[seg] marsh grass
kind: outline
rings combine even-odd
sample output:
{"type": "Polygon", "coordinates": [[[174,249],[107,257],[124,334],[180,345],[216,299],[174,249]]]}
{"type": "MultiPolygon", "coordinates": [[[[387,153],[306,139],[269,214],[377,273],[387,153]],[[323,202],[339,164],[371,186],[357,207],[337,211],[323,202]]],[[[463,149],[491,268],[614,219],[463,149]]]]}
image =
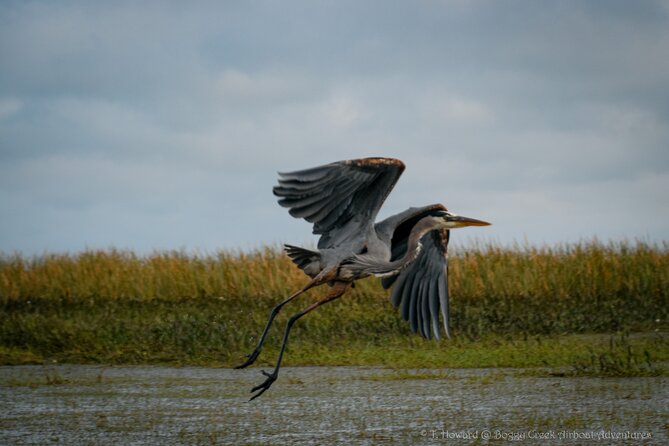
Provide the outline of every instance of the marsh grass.
{"type": "MultiPolygon", "coordinates": [[[[480,244],[453,250],[450,257],[451,321],[456,338],[451,341],[426,341],[411,333],[375,278],[362,280],[342,298],[303,318],[294,328],[286,361],[291,364],[397,364],[409,367],[421,364],[467,366],[542,365],[522,353],[523,349],[545,355],[549,364],[573,364],[574,357],[549,344],[558,336],[595,333],[666,331],[669,308],[669,244],[653,245],[641,242],[605,243],[590,241],[576,244],[545,247],[480,244]]],[[[0,363],[28,363],[54,359],[67,362],[150,363],[233,365],[251,350],[272,306],[306,283],[306,278],[278,248],[267,247],[250,252],[219,252],[199,255],[173,251],[141,256],[124,250],[88,251],[76,254],[45,254],[40,256],[0,255],[0,363]]],[[[323,290],[309,291],[280,314],[269,338],[262,360],[273,360],[287,317],[318,297],[323,290]]]]}
{"type": "Polygon", "coordinates": [[[667,373],[663,365],[653,357],[655,349],[644,346],[634,345],[630,340],[629,333],[622,333],[618,336],[610,336],[608,348],[598,348],[588,347],[588,354],[580,357],[573,363],[572,376],[598,376],[615,377],[638,376],[659,376],[667,373]]]}

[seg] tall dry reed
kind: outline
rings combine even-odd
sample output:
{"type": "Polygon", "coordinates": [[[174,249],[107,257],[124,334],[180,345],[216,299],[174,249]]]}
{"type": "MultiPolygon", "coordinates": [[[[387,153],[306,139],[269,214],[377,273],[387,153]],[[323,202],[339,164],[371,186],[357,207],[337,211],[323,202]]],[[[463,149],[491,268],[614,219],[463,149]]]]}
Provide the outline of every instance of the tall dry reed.
{"type": "MultiPolygon", "coordinates": [[[[264,248],[249,252],[220,252],[204,255],[173,251],[141,256],[123,250],[90,251],[74,254],[47,254],[33,257],[0,255],[0,350],[25,351],[42,358],[54,354],[81,360],[142,361],[146,358],[187,361],[237,357],[252,346],[272,306],[305,283],[307,278],[278,248],[264,248]]],[[[669,315],[669,246],[634,242],[589,242],[545,247],[481,244],[453,250],[450,257],[451,322],[458,339],[476,339],[487,334],[519,336],[568,333],[601,333],[621,330],[648,331],[666,329],[669,315]]],[[[343,345],[353,343],[386,344],[416,338],[388,301],[389,292],[382,289],[377,278],[360,281],[352,292],[301,320],[294,329],[296,339],[306,332],[304,339],[333,339],[343,345]]],[[[290,306],[283,313],[294,313],[321,292],[317,288],[290,306]]],[[[277,333],[270,338],[268,348],[276,347],[277,333]]],[[[279,326],[286,320],[282,312],[277,322],[279,326]]]]}

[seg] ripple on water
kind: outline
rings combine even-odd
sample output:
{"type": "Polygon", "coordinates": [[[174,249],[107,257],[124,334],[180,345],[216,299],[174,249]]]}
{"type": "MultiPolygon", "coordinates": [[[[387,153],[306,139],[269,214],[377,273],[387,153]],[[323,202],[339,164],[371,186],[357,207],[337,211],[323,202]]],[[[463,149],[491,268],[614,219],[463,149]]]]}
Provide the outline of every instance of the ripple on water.
{"type": "MultiPolygon", "coordinates": [[[[528,432],[530,428],[544,432],[607,430],[618,432],[650,432],[653,438],[645,444],[666,444],[669,397],[667,378],[575,378],[530,376],[510,369],[391,370],[371,367],[310,367],[284,368],[278,382],[258,400],[248,403],[249,389],[263,380],[258,369],[239,370],[183,367],[117,367],[61,365],[52,367],[34,366],[0,367],[0,412],[0,444],[41,444],[57,441],[66,444],[116,443],[147,444],[211,443],[218,444],[288,443],[301,445],[349,443],[364,444],[452,444],[458,440],[442,438],[450,433],[480,434],[485,428],[499,435],[528,432]]],[[[584,440],[573,439],[559,444],[579,444],[584,440]]],[[[527,438],[522,444],[542,443],[527,438]]]]}

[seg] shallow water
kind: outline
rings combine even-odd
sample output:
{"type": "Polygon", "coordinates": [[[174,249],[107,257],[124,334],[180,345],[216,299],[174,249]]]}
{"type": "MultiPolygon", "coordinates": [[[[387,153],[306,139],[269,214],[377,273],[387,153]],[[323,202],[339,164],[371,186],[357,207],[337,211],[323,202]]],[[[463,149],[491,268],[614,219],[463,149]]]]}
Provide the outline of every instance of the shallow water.
{"type": "Polygon", "coordinates": [[[342,367],[286,367],[273,387],[256,401],[248,402],[250,388],[264,380],[258,369],[234,370],[227,369],[158,367],[117,367],[62,365],[0,367],[0,444],[297,444],[301,445],[348,444],[545,444],[544,436],[553,444],[669,444],[669,378],[589,378],[537,377],[523,371],[507,369],[436,369],[395,371],[381,368],[342,367]]]}

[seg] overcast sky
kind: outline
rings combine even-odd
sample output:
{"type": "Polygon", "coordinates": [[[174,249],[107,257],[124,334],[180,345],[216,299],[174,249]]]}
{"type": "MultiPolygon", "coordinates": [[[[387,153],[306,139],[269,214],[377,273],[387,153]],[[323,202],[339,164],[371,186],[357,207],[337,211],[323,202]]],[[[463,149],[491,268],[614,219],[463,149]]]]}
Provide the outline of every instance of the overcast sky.
{"type": "Polygon", "coordinates": [[[0,2],[0,252],[33,254],[115,247],[145,253],[166,249],[213,251],[223,248],[247,249],[280,242],[313,243],[310,224],[290,217],[271,193],[278,171],[290,171],[344,159],[373,156],[401,158],[408,167],[381,212],[381,218],[411,206],[440,202],[456,213],[493,222],[494,227],[461,229],[451,239],[467,244],[475,238],[500,242],[561,243],[591,238],[669,241],[669,2],[637,1],[303,1],[176,2],[4,1],[0,2]]]}

